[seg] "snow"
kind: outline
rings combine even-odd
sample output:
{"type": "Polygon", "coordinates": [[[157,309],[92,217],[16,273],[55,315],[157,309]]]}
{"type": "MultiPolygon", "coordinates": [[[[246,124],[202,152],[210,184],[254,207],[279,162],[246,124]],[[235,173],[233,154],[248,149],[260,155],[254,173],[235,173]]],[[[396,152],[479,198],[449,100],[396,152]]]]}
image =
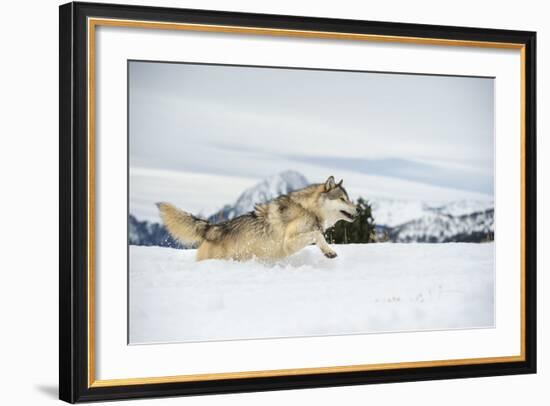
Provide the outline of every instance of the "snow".
{"type": "Polygon", "coordinates": [[[195,251],[155,247],[130,246],[129,289],[129,338],[131,344],[332,335],[449,329],[488,328],[494,327],[494,244],[385,244],[333,245],[339,256],[331,260],[323,257],[316,247],[309,247],[279,263],[268,265],[252,261],[244,263],[215,260],[194,262],[195,251]]]}

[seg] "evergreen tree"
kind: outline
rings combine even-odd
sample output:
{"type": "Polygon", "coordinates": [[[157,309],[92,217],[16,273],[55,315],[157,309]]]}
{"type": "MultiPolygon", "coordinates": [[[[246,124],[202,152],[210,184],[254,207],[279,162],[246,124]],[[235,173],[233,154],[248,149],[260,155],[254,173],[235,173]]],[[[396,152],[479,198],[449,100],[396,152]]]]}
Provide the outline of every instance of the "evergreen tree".
{"type": "Polygon", "coordinates": [[[325,231],[325,237],[330,244],[370,243],[375,241],[375,225],[370,204],[361,197],[357,201],[358,214],[353,222],[340,221],[334,226],[325,231]]]}

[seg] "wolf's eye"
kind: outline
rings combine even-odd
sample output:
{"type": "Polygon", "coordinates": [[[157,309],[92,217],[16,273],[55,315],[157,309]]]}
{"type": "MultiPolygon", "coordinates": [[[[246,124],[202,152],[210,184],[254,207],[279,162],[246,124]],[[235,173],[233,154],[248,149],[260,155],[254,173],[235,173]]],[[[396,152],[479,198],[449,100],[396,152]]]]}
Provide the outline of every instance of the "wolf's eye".
{"type": "Polygon", "coordinates": [[[344,202],[346,201],[346,199],[342,197],[342,198],[339,199],[344,202]]]}

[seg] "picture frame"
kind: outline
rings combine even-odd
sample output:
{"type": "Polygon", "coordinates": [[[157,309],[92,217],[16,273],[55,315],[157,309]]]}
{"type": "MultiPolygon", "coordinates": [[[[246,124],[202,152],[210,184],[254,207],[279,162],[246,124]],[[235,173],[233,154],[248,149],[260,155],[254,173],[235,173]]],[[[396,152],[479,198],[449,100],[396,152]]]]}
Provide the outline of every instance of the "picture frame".
{"type": "MultiPolygon", "coordinates": [[[[458,378],[536,373],[536,36],[535,32],[304,17],[73,2],[60,6],[60,69],[59,74],[60,172],[59,363],[59,398],[70,403],[135,398],[229,393],[458,378]],[[517,169],[519,195],[510,196],[518,201],[520,212],[517,219],[519,244],[514,247],[519,258],[516,290],[519,300],[512,303],[519,320],[514,330],[519,338],[519,353],[500,355],[369,363],[353,362],[338,365],[293,367],[261,370],[218,370],[197,374],[179,373],[159,376],[152,372],[144,377],[127,376],[110,379],[98,378],[96,367],[99,361],[97,341],[100,319],[96,313],[98,287],[95,270],[97,257],[96,198],[98,194],[96,175],[104,156],[97,154],[96,136],[97,86],[96,67],[99,59],[108,57],[96,53],[96,34],[99,27],[140,30],[139,35],[146,36],[151,32],[192,33],[197,38],[210,32],[222,37],[251,35],[263,38],[284,38],[288,40],[314,40],[319,48],[327,41],[337,47],[340,41],[377,44],[405,44],[428,48],[475,49],[478,53],[508,50],[519,58],[518,97],[518,129],[514,132],[519,148],[515,151],[519,164],[517,169]]],[[[240,348],[244,358],[247,346],[245,341],[240,348]]],[[[127,306],[123,299],[111,306],[127,306]]],[[[497,261],[499,267],[510,265],[497,261]]],[[[128,292],[119,292],[122,298],[128,292]]]]}

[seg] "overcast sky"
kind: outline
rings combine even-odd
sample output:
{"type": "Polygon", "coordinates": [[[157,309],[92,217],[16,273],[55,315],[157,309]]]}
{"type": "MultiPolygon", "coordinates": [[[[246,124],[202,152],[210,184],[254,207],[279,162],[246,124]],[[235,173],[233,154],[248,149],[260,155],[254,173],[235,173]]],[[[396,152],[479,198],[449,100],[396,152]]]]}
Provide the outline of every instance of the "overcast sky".
{"type": "Polygon", "coordinates": [[[427,184],[493,195],[494,97],[493,79],[395,74],[220,66],[139,62],[129,62],[129,84],[130,166],[260,178],[286,170],[307,168],[309,177],[324,179],[328,174],[342,170],[416,181],[427,184]]]}

